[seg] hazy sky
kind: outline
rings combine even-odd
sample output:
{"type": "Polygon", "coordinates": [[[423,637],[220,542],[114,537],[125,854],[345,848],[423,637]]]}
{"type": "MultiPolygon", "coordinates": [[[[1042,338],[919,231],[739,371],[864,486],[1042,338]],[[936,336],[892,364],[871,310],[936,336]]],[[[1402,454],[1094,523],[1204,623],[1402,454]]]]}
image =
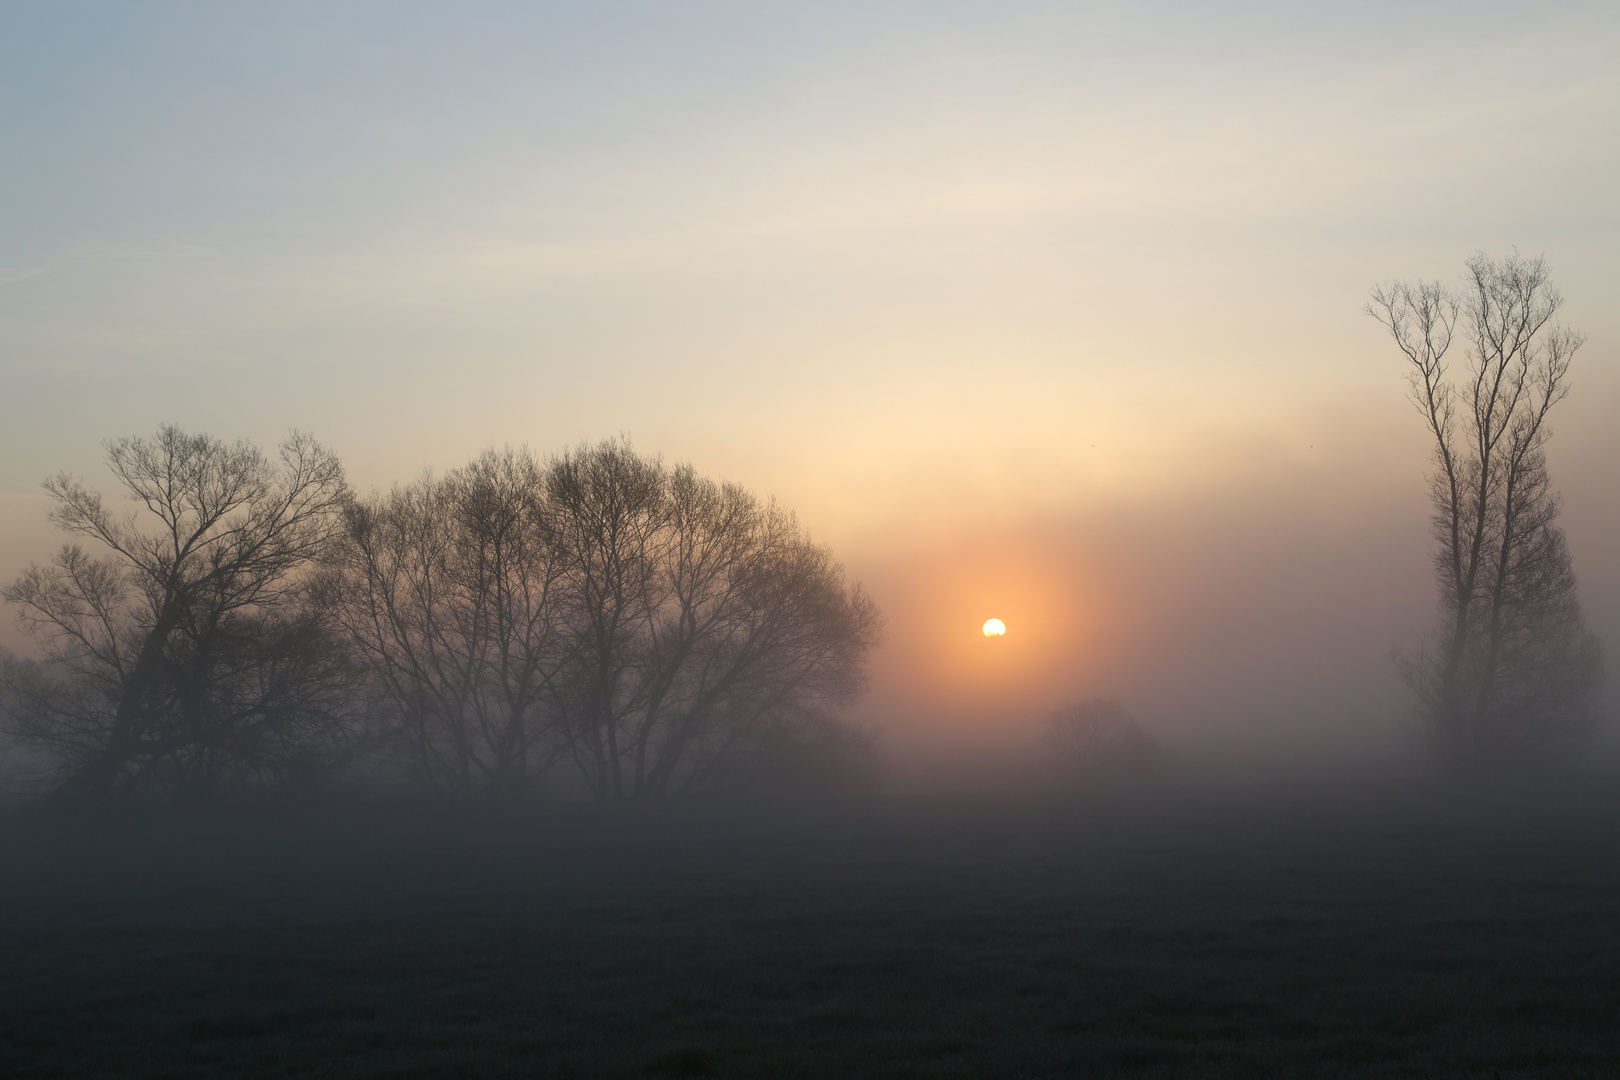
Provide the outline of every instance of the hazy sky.
{"type": "Polygon", "coordinates": [[[1422,429],[1404,401],[1398,356],[1361,309],[1371,284],[1395,276],[1455,279],[1471,252],[1546,254],[1586,345],[1552,451],[1578,574],[1594,625],[1620,644],[1620,491],[1616,488],[1620,265],[1620,9],[1612,4],[1246,4],[68,4],[0,2],[0,577],[53,549],[38,482],[61,468],[99,479],[99,440],[166,422],[268,444],[296,425],[340,451],[359,487],[385,486],[510,441],[544,451],[613,435],[780,498],[868,584],[890,619],[866,712],[905,732],[1013,729],[1069,696],[1117,692],[1165,737],[1199,753],[1222,741],[1322,747],[1387,733],[1397,700],[1387,652],[1430,621],[1422,429]],[[1008,621],[1008,638],[987,644],[977,626],[992,614],[1008,621]]]}

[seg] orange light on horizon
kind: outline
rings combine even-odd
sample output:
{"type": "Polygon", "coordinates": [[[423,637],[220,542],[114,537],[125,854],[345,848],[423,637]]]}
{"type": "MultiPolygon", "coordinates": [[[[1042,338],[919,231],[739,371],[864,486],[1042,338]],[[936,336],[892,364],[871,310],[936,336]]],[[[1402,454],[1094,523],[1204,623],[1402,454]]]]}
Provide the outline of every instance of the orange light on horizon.
{"type": "Polygon", "coordinates": [[[976,728],[1001,728],[1041,716],[1086,685],[1089,671],[1108,658],[1098,649],[1101,627],[1109,621],[1115,604],[1096,583],[1093,558],[1068,536],[1046,537],[1039,532],[985,530],[896,551],[886,565],[862,568],[888,616],[886,642],[872,660],[873,692],[862,708],[893,723],[897,717],[925,718],[930,727],[960,724],[976,728]]]}

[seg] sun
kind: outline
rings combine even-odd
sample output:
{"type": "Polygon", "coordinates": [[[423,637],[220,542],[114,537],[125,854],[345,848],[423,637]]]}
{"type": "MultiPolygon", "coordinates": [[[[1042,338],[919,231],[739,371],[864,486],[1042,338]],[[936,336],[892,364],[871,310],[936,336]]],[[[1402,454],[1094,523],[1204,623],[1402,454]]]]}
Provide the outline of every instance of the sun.
{"type": "Polygon", "coordinates": [[[1002,620],[995,618],[991,618],[984,623],[982,629],[984,636],[989,637],[998,637],[1003,636],[1006,632],[1006,626],[1002,620]]]}

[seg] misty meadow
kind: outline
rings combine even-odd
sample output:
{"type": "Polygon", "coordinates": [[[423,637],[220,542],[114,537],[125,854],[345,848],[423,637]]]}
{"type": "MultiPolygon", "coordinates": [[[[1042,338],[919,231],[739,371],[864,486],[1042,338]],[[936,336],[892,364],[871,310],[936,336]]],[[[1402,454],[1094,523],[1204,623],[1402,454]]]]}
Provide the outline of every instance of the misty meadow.
{"type": "Polygon", "coordinates": [[[0,1077],[361,1077],[1600,1078],[1620,1074],[1620,556],[1617,224],[1620,14],[1611,3],[1073,4],[360,3],[0,2],[0,1077]]]}
{"type": "MultiPolygon", "coordinates": [[[[44,656],[4,660],[4,731],[29,752],[26,798],[4,819],[7,1064],[14,1075],[973,1076],[1600,1076],[1613,1067],[1620,1002],[1620,789],[1612,772],[1574,766],[1594,735],[1602,653],[1580,610],[1543,448],[1580,337],[1551,322],[1560,302],[1539,260],[1472,260],[1472,294],[1400,283],[1376,289],[1372,306],[1412,365],[1411,393],[1430,432],[1439,627],[1418,651],[1395,656],[1421,731],[1401,764],[1220,779],[1185,767],[1117,701],[1098,696],[1053,709],[1024,766],[968,791],[896,789],[879,735],[847,720],[883,626],[877,606],[784,507],[609,441],[540,459],[527,450],[488,451],[461,468],[366,496],[350,491],[336,456],[294,433],[273,454],[173,427],[105,444],[132,515],[67,473],[46,482],[55,524],[83,541],[28,569],[4,593],[44,656]],[[1448,379],[1447,353],[1460,333],[1461,379],[1448,379]]],[[[993,617],[980,630],[990,650],[1011,628],[993,617]]]]}
{"type": "MultiPolygon", "coordinates": [[[[253,791],[318,792],[365,786],[446,802],[499,804],[578,792],[603,803],[660,801],[685,794],[852,787],[875,782],[876,737],[839,716],[865,686],[867,656],[881,641],[879,608],[785,507],[610,441],[539,459],[529,450],[488,451],[460,469],[364,497],[349,490],[340,460],[308,435],[292,433],[274,453],[165,425],[155,435],[108,441],[105,466],[137,509],[125,514],[69,473],[46,481],[52,523],[75,538],[45,564],[32,564],[2,594],[43,657],[0,660],[4,731],[36,755],[45,802],[79,809],[149,800],[206,801],[253,791]]],[[[1395,661],[1436,764],[1473,775],[1555,762],[1593,736],[1603,675],[1601,643],[1585,624],[1547,460],[1551,410],[1569,393],[1569,371],[1583,337],[1553,320],[1562,302],[1543,260],[1471,258],[1467,290],[1398,282],[1375,289],[1369,306],[1409,362],[1409,392],[1433,440],[1430,480],[1440,621],[1434,633],[1395,661]]],[[[1133,778],[1166,767],[1159,746],[1118,703],[1098,696],[1047,716],[1047,764],[1098,781],[1133,778]]],[[[982,624],[983,650],[999,649],[1009,627],[994,616],[982,624]]]]}

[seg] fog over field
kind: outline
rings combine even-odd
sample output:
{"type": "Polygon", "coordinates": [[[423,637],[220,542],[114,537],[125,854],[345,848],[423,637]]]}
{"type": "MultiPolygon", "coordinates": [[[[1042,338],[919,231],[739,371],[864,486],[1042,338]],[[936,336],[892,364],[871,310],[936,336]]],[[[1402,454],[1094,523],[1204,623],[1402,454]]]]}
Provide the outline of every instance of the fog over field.
{"type": "Polygon", "coordinates": [[[1498,790],[1416,789],[1384,783],[1061,800],[934,796],[810,805],[683,804],[660,812],[505,814],[303,814],[46,827],[0,821],[0,942],[7,956],[0,1056],[12,1076],[610,1076],[1098,1076],[1603,1077],[1615,1058],[1617,809],[1612,782],[1498,790]]]}
{"type": "Polygon", "coordinates": [[[1587,0],[1543,4],[977,3],[42,3],[0,3],[0,976],[0,1074],[26,1076],[1606,1076],[1617,1043],[1620,683],[1607,675],[1620,634],[1620,208],[1620,9],[1587,0]]]}

